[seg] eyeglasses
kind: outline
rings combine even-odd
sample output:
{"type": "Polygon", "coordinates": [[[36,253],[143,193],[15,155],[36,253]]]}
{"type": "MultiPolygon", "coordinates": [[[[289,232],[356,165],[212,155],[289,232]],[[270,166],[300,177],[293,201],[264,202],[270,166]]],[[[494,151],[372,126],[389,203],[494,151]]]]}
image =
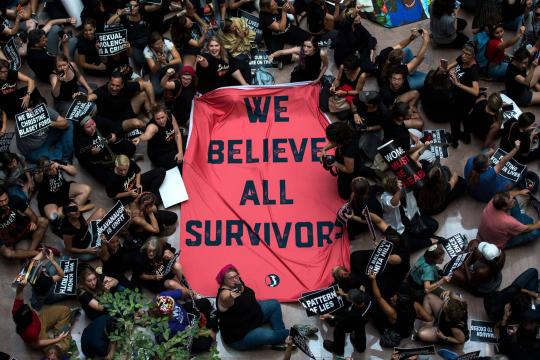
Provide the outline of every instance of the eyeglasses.
{"type": "Polygon", "coordinates": [[[232,276],[226,277],[227,280],[234,279],[240,279],[239,275],[234,275],[236,276],[232,276]]]}

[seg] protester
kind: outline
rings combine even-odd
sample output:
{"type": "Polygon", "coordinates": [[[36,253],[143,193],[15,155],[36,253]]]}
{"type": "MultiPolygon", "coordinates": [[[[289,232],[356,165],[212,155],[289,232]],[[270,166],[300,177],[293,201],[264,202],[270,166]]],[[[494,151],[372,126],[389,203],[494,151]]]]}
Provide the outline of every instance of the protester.
{"type": "Polygon", "coordinates": [[[105,62],[100,58],[97,47],[96,30],[96,20],[89,18],[84,21],[82,33],[78,37],[77,45],[78,63],[81,69],[87,74],[97,76],[104,76],[108,74],[108,68],[105,62]]]}
{"type": "Polygon", "coordinates": [[[423,299],[425,294],[433,293],[435,295],[439,295],[445,290],[440,286],[450,282],[451,276],[440,277],[438,270],[437,265],[442,264],[444,260],[444,252],[443,247],[439,244],[435,244],[430,246],[411,268],[408,278],[408,283],[411,287],[415,300],[419,301],[423,299]]]}
{"type": "Polygon", "coordinates": [[[164,90],[164,96],[163,98],[168,110],[173,114],[178,126],[186,128],[188,127],[191,113],[192,103],[197,91],[198,83],[198,79],[192,66],[185,65],[177,72],[173,69],[169,69],[165,74],[161,80],[161,86],[164,90]]]}
{"type": "Polygon", "coordinates": [[[417,194],[418,204],[419,207],[422,212],[427,215],[435,215],[445,210],[449,204],[461,196],[466,193],[466,181],[459,175],[451,173],[448,167],[434,165],[429,171],[427,175],[427,180],[425,185],[421,187],[417,194]]]}
{"type": "Polygon", "coordinates": [[[189,16],[181,15],[174,18],[171,25],[171,37],[174,44],[178,50],[183,60],[183,64],[186,66],[194,66],[196,61],[196,56],[200,55],[208,36],[208,27],[206,23],[198,23],[194,21],[189,16]]]}
{"type": "Polygon", "coordinates": [[[80,270],[77,295],[82,308],[86,316],[93,321],[99,317],[107,314],[107,310],[99,302],[99,296],[105,293],[117,291],[118,280],[110,277],[98,274],[92,266],[88,265],[80,270]]]}
{"type": "Polygon", "coordinates": [[[454,101],[452,93],[452,83],[447,70],[438,67],[437,69],[429,71],[424,82],[424,86],[420,91],[420,99],[424,113],[432,122],[439,123],[449,123],[452,117],[452,112],[448,110],[454,107],[454,101]]]}
{"type": "Polygon", "coordinates": [[[509,119],[505,124],[505,126],[501,133],[500,148],[507,152],[511,152],[516,142],[519,141],[520,145],[514,157],[517,161],[524,164],[534,160],[540,159],[540,150],[537,146],[539,129],[536,123],[534,114],[530,112],[523,112],[517,119],[509,119]]]}
{"type": "Polygon", "coordinates": [[[12,198],[18,197],[17,198],[24,202],[28,202],[30,198],[35,190],[35,183],[25,161],[17,154],[9,152],[5,152],[0,155],[0,182],[5,188],[8,194],[12,198]]]}
{"type": "Polygon", "coordinates": [[[171,211],[158,209],[156,202],[156,196],[149,192],[144,192],[125,208],[130,216],[130,231],[132,235],[139,239],[146,239],[151,236],[161,236],[170,235],[171,229],[174,230],[178,219],[176,213],[171,211]]]}
{"type": "Polygon", "coordinates": [[[110,337],[116,325],[116,320],[112,317],[108,315],[101,315],[90,323],[83,331],[81,337],[81,348],[84,355],[89,358],[100,357],[107,359],[112,359],[115,352],[115,342],[111,341],[110,337]]]}
{"type": "Polygon", "coordinates": [[[107,243],[102,242],[101,250],[99,253],[100,259],[102,263],[102,271],[103,275],[117,279],[121,287],[133,289],[135,288],[134,283],[126,277],[125,273],[134,267],[136,254],[134,250],[128,249],[125,238],[123,245],[118,235],[114,235],[107,243]]]}
{"type": "MultiPolygon", "coordinates": [[[[540,98],[539,87],[537,87],[540,76],[540,69],[530,58],[531,55],[528,50],[524,48],[520,48],[515,53],[510,64],[508,66],[505,75],[505,86],[507,95],[520,106],[528,106],[535,105],[540,103],[540,98]]],[[[540,14],[540,8],[538,11],[540,14]]]]}
{"type": "Polygon", "coordinates": [[[333,82],[330,90],[332,97],[329,102],[330,111],[334,113],[339,112],[336,116],[341,117],[340,112],[345,116],[350,116],[351,111],[355,112],[353,106],[355,97],[363,90],[367,75],[361,67],[358,57],[355,55],[349,55],[344,60],[343,64],[340,65],[338,74],[336,78],[333,82]],[[341,102],[342,106],[337,107],[341,102]],[[337,110],[333,108],[338,107],[337,110]]]}
{"type": "Polygon", "coordinates": [[[49,305],[54,304],[72,297],[71,295],[65,294],[56,294],[54,290],[57,283],[61,281],[64,276],[64,271],[55,259],[53,249],[45,247],[31,260],[37,263],[41,262],[43,267],[32,285],[31,305],[33,309],[39,311],[45,305],[49,305]]]}
{"type": "Polygon", "coordinates": [[[429,5],[430,21],[430,30],[434,43],[440,46],[455,48],[459,49],[470,39],[462,32],[467,26],[467,22],[463,19],[458,17],[460,10],[458,2],[454,0],[435,0],[429,5]]]}
{"type": "Polygon", "coordinates": [[[160,81],[167,68],[179,68],[181,64],[181,57],[173,43],[169,40],[164,38],[159,32],[152,32],[149,37],[148,44],[144,49],[144,55],[147,65],[150,70],[150,79],[152,83],[155,95],[162,95],[163,90],[160,86],[160,81]]]}
{"type": "Polygon", "coordinates": [[[16,114],[24,111],[29,107],[31,98],[33,97],[40,96],[39,91],[35,88],[35,84],[34,80],[23,73],[19,71],[10,70],[10,64],[5,60],[0,59],[0,98],[1,108],[5,113],[8,119],[14,119],[16,114]],[[19,89],[18,82],[22,82],[28,85],[19,89]]]}
{"type": "Polygon", "coordinates": [[[485,56],[489,62],[488,65],[488,75],[493,78],[499,80],[504,79],[508,65],[508,61],[505,61],[506,55],[504,50],[512,46],[521,40],[526,30],[524,26],[521,26],[515,36],[509,40],[503,40],[504,32],[503,24],[499,23],[490,27],[489,31],[490,39],[487,45],[485,56]]]}
{"type": "Polygon", "coordinates": [[[237,62],[237,65],[246,81],[250,84],[252,83],[252,76],[251,69],[249,62],[257,49],[256,36],[256,32],[248,26],[247,20],[243,18],[232,18],[229,20],[225,20],[224,24],[221,29],[218,35],[222,42],[224,47],[229,53],[233,60],[237,62]]]}

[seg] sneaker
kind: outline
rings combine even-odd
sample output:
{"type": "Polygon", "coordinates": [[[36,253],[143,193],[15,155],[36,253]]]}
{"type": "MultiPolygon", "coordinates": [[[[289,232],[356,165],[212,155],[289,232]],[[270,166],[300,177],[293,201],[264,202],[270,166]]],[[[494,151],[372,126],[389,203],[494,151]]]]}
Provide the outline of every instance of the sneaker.
{"type": "Polygon", "coordinates": [[[339,352],[339,353],[334,350],[334,342],[330,340],[324,340],[323,344],[323,348],[329,352],[333,354],[335,354],[339,356],[343,356],[344,355],[344,351],[339,352]]]}
{"type": "Polygon", "coordinates": [[[297,330],[300,335],[307,337],[309,337],[316,334],[319,330],[316,326],[309,324],[296,324],[292,327],[297,330]]]}

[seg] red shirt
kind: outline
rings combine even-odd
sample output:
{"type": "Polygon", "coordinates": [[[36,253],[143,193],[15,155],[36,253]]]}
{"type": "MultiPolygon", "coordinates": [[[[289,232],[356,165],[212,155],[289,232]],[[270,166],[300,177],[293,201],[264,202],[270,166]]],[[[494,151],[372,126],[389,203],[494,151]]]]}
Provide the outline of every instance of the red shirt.
{"type": "MultiPolygon", "coordinates": [[[[32,311],[32,322],[24,331],[20,336],[27,343],[34,344],[39,341],[39,337],[41,330],[41,322],[38,316],[35,311],[32,311]]],[[[12,314],[15,315],[18,309],[24,304],[23,300],[19,299],[15,299],[12,310],[12,314]]]]}
{"type": "Polygon", "coordinates": [[[505,53],[504,50],[501,50],[497,47],[504,41],[501,39],[493,38],[487,43],[485,55],[488,61],[493,64],[498,64],[503,61],[505,57],[505,53]]]}

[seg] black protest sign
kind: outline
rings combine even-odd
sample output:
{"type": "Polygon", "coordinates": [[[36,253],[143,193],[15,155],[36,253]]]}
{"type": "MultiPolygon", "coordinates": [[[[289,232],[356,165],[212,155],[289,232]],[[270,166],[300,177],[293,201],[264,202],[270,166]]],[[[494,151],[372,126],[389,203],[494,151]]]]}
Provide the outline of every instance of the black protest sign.
{"type": "Polygon", "coordinates": [[[7,43],[3,46],[2,50],[5,56],[9,63],[9,68],[12,70],[18,71],[22,64],[18,49],[19,46],[16,44],[15,37],[11,37],[7,43]]]}
{"type": "Polygon", "coordinates": [[[64,272],[64,277],[60,281],[56,283],[54,289],[54,293],[60,295],[76,295],[77,283],[77,275],[78,259],[71,259],[67,260],[61,260],[60,265],[64,272]]]}
{"type": "Polygon", "coordinates": [[[353,210],[351,206],[350,202],[348,202],[343,205],[338,211],[336,217],[335,225],[337,226],[344,227],[346,226],[348,221],[348,217],[346,216],[349,216],[353,214],[353,210]]]}
{"type": "Polygon", "coordinates": [[[424,170],[420,168],[416,162],[412,160],[402,148],[392,140],[376,148],[388,164],[396,176],[402,183],[406,190],[410,190],[414,188],[420,188],[425,184],[426,178],[426,174],[424,170]]]}
{"type": "Polygon", "coordinates": [[[260,67],[265,68],[278,68],[278,62],[274,60],[272,63],[269,59],[269,52],[265,50],[260,50],[249,60],[249,64],[252,69],[255,69],[260,67]]]}
{"type": "Polygon", "coordinates": [[[119,200],[110,211],[98,222],[97,226],[99,234],[103,234],[107,242],[115,235],[130,221],[130,217],[126,211],[124,207],[119,200]]]}
{"type": "Polygon", "coordinates": [[[262,31],[259,27],[259,19],[257,16],[253,15],[250,13],[243,10],[239,9],[239,13],[240,17],[246,21],[247,25],[251,30],[255,31],[257,35],[255,36],[259,37],[262,35],[262,31]]]}
{"type": "MultiPolygon", "coordinates": [[[[510,180],[515,183],[517,183],[525,170],[527,166],[518,162],[513,158],[506,162],[506,163],[501,170],[500,175],[510,180]]],[[[490,166],[494,167],[500,160],[503,156],[507,155],[507,152],[499,148],[492,156],[489,161],[490,161],[490,166]]]]}
{"type": "Polygon", "coordinates": [[[459,254],[451,259],[444,267],[443,272],[445,276],[451,275],[455,270],[465,263],[465,262],[469,257],[472,253],[461,253],[463,254],[459,254]]]}
{"type": "Polygon", "coordinates": [[[8,152],[11,144],[11,142],[15,134],[15,132],[7,132],[0,136],[0,153],[8,152]]]}
{"type": "Polygon", "coordinates": [[[335,311],[343,307],[343,299],[337,295],[337,285],[327,288],[302,294],[302,297],[298,300],[306,310],[307,316],[314,316],[327,314],[335,311]]]}
{"type": "Polygon", "coordinates": [[[398,359],[403,359],[416,355],[431,355],[435,354],[435,349],[434,345],[430,345],[426,346],[411,348],[403,348],[395,347],[394,350],[398,357],[398,359]]]}
{"type": "Polygon", "coordinates": [[[175,254],[172,258],[165,262],[156,270],[156,274],[162,275],[165,276],[169,274],[177,260],[179,256],[179,254],[175,254]]]}
{"type": "Polygon", "coordinates": [[[98,50],[98,54],[101,56],[111,56],[121,52],[126,49],[127,39],[127,29],[117,29],[119,30],[109,31],[110,32],[96,34],[97,38],[97,41],[99,45],[98,50]]]}
{"type": "Polygon", "coordinates": [[[475,352],[470,352],[459,356],[454,360],[474,360],[479,358],[480,352],[481,351],[473,351],[475,352]]]}
{"type": "Polygon", "coordinates": [[[99,221],[95,220],[94,220],[89,223],[89,224],[86,236],[90,236],[90,240],[88,248],[93,248],[100,247],[101,245],[101,235],[98,230],[98,225],[99,221]]]}
{"type": "Polygon", "coordinates": [[[471,320],[470,333],[470,340],[476,342],[493,343],[497,343],[498,341],[495,331],[495,322],[475,320],[471,320]]]}
{"type": "Polygon", "coordinates": [[[374,227],[367,204],[362,211],[362,215],[363,215],[367,223],[373,241],[376,241],[376,236],[374,227]]]}
{"type": "Polygon", "coordinates": [[[66,114],[66,119],[78,122],[88,115],[90,115],[94,109],[95,105],[93,102],[82,101],[77,99],[72,102],[66,114]]]}
{"type": "Polygon", "coordinates": [[[390,256],[392,252],[393,247],[393,243],[389,241],[385,240],[381,240],[373,252],[366,268],[366,274],[374,273],[375,274],[382,273],[384,270],[390,256]]]}
{"type": "Polygon", "coordinates": [[[423,132],[424,138],[423,136],[422,143],[428,141],[431,143],[429,148],[434,155],[438,159],[444,158],[448,158],[449,154],[448,153],[448,143],[446,138],[444,129],[439,129],[435,130],[424,130],[423,132]]]}
{"type": "Polygon", "coordinates": [[[143,133],[143,131],[139,129],[134,129],[124,135],[124,137],[128,140],[132,140],[142,135],[143,133]]]}
{"type": "Polygon", "coordinates": [[[468,243],[468,242],[465,236],[461,234],[456,234],[451,237],[445,240],[447,241],[443,243],[443,246],[450,258],[454,258],[464,250],[468,243]]]}
{"type": "Polygon", "coordinates": [[[295,327],[291,327],[290,330],[289,336],[291,337],[293,343],[305,354],[311,359],[315,359],[315,357],[308,345],[307,343],[308,341],[307,337],[301,335],[295,327]]]}
{"type": "Polygon", "coordinates": [[[45,104],[41,104],[31,109],[26,111],[15,115],[15,121],[18,133],[21,138],[28,136],[35,133],[43,130],[49,127],[51,123],[51,119],[48,112],[47,108],[45,104]]]}

